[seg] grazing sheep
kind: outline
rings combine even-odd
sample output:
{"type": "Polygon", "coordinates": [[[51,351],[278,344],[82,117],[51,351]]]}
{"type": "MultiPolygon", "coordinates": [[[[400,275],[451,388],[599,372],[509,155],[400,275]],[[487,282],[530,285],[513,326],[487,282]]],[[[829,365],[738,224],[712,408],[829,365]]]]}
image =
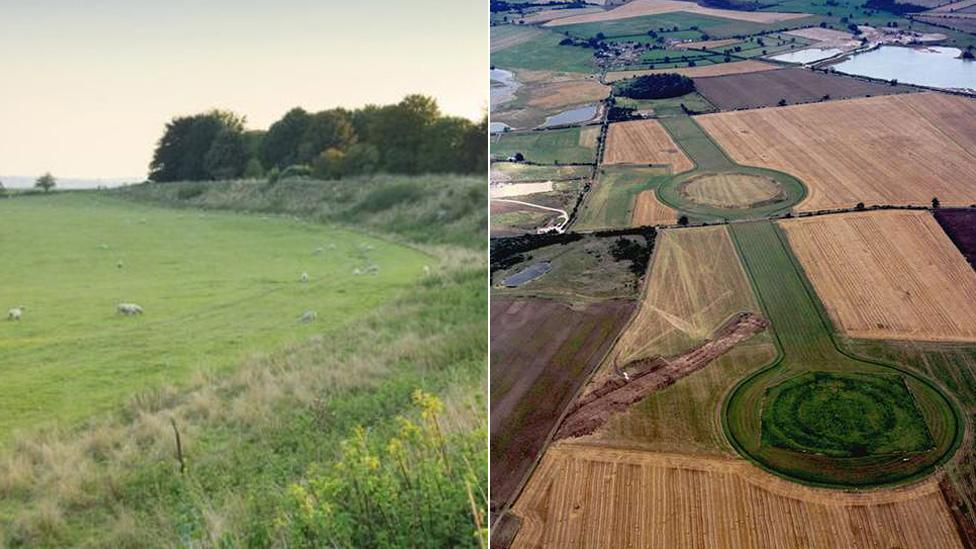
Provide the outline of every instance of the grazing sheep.
{"type": "Polygon", "coordinates": [[[431,275],[431,270],[429,266],[425,264],[424,269],[424,275],[428,277],[431,275]]]}
{"type": "Polygon", "coordinates": [[[8,321],[17,321],[21,320],[23,313],[26,309],[26,307],[22,305],[17,307],[13,308],[8,311],[8,321]]]}
{"type": "Polygon", "coordinates": [[[131,303],[119,303],[116,308],[118,313],[127,316],[139,315],[143,313],[143,308],[137,304],[131,303]]]}
{"type": "Polygon", "coordinates": [[[118,269],[122,269],[124,265],[123,264],[122,260],[118,260],[117,263],[117,267],[118,269]]]}
{"type": "Polygon", "coordinates": [[[307,272],[303,272],[300,277],[299,280],[300,282],[305,283],[309,282],[309,276],[307,272]]]}
{"type": "Polygon", "coordinates": [[[314,250],[313,255],[319,255],[325,251],[325,248],[323,247],[319,247],[314,250]]]}
{"type": "Polygon", "coordinates": [[[299,320],[302,322],[311,322],[317,319],[317,313],[311,310],[307,310],[300,316],[299,320]]]}
{"type": "Polygon", "coordinates": [[[110,248],[108,244],[103,243],[99,245],[99,248],[103,250],[107,250],[110,248]]]}
{"type": "Polygon", "coordinates": [[[358,268],[355,268],[353,271],[353,275],[358,276],[364,273],[358,268]]]}
{"type": "Polygon", "coordinates": [[[367,266],[364,272],[364,274],[376,275],[379,274],[380,269],[378,265],[372,264],[368,266],[367,266]]]}

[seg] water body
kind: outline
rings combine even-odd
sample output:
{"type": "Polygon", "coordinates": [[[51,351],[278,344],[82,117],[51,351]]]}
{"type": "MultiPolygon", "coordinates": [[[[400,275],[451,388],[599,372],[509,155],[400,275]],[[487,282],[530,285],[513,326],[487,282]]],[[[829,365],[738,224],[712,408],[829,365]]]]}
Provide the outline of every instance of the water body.
{"type": "Polygon", "coordinates": [[[772,57],[769,59],[791,63],[804,64],[826,59],[843,52],[844,50],[837,48],[828,48],[824,49],[818,48],[810,48],[778,55],[772,57]]]}
{"type": "Polygon", "coordinates": [[[489,129],[490,133],[502,133],[511,129],[511,126],[501,122],[491,122],[489,125],[489,129]]]}
{"type": "Polygon", "coordinates": [[[508,287],[517,287],[540,277],[549,272],[552,267],[550,262],[544,261],[545,262],[536,263],[503,280],[503,284],[508,287]]]}
{"type": "Polygon", "coordinates": [[[962,53],[958,48],[940,47],[915,48],[892,46],[884,46],[868,52],[858,54],[832,67],[839,72],[887,80],[896,79],[900,82],[928,86],[938,88],[976,90],[976,62],[957,58],[962,53]]]}
{"type": "Polygon", "coordinates": [[[593,119],[596,115],[597,111],[597,105],[588,105],[579,107],[561,112],[553,116],[548,117],[543,125],[545,127],[586,122],[593,119]]]}
{"type": "Polygon", "coordinates": [[[490,70],[490,106],[494,108],[510,101],[514,99],[516,90],[518,89],[519,85],[513,72],[496,68],[490,70]]]}

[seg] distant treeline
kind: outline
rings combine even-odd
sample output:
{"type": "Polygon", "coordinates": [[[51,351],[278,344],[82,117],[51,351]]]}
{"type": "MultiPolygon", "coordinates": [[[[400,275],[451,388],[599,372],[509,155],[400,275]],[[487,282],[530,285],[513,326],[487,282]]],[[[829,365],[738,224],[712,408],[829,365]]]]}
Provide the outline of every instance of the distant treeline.
{"type": "Polygon", "coordinates": [[[464,118],[441,115],[435,99],[420,95],[409,95],[397,104],[382,106],[369,105],[355,111],[339,108],[314,112],[295,107],[265,130],[246,130],[244,117],[228,111],[216,110],[194,115],[177,117],[170,121],[156,147],[150,167],[150,180],[160,182],[214,180],[267,177],[273,181],[282,176],[308,176],[325,179],[338,179],[344,176],[382,172],[394,174],[449,173],[484,173],[487,165],[487,116],[477,123],[464,118]]]}

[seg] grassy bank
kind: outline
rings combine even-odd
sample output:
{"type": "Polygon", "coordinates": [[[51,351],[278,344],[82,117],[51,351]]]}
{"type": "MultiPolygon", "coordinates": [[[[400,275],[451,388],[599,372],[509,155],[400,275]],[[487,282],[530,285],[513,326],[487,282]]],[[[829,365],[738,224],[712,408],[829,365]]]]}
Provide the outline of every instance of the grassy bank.
{"type": "Polygon", "coordinates": [[[269,353],[249,355],[222,371],[201,370],[184,383],[137,392],[125,405],[92,418],[80,427],[35,431],[16,439],[0,456],[0,531],[7,546],[88,546],[137,547],[176,546],[378,546],[385,545],[477,546],[487,501],[486,402],[487,312],[484,183],[473,178],[379,178],[369,181],[279,183],[272,189],[256,183],[179,184],[132,187],[107,194],[152,204],[293,215],[350,226],[360,225],[380,236],[419,245],[434,258],[433,273],[395,292],[395,296],[345,325],[320,329],[269,353]],[[415,198],[381,202],[385,192],[405,193],[415,198]],[[426,227],[409,214],[428,215],[426,227]]]}

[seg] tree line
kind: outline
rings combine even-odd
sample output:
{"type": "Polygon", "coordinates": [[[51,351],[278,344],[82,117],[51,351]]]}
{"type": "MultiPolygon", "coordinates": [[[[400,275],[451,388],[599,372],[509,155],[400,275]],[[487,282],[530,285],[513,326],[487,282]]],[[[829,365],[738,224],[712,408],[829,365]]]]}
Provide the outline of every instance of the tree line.
{"type": "Polygon", "coordinates": [[[380,172],[399,174],[444,173],[483,173],[487,165],[487,116],[477,123],[464,118],[443,115],[434,99],[423,95],[409,95],[396,104],[382,106],[370,105],[354,110],[338,108],[314,112],[295,107],[265,130],[247,130],[245,118],[230,111],[215,110],[193,115],[175,117],[169,122],[156,146],[150,166],[149,180],[157,182],[266,178],[273,181],[283,176],[296,175],[330,179],[380,172]]]}

